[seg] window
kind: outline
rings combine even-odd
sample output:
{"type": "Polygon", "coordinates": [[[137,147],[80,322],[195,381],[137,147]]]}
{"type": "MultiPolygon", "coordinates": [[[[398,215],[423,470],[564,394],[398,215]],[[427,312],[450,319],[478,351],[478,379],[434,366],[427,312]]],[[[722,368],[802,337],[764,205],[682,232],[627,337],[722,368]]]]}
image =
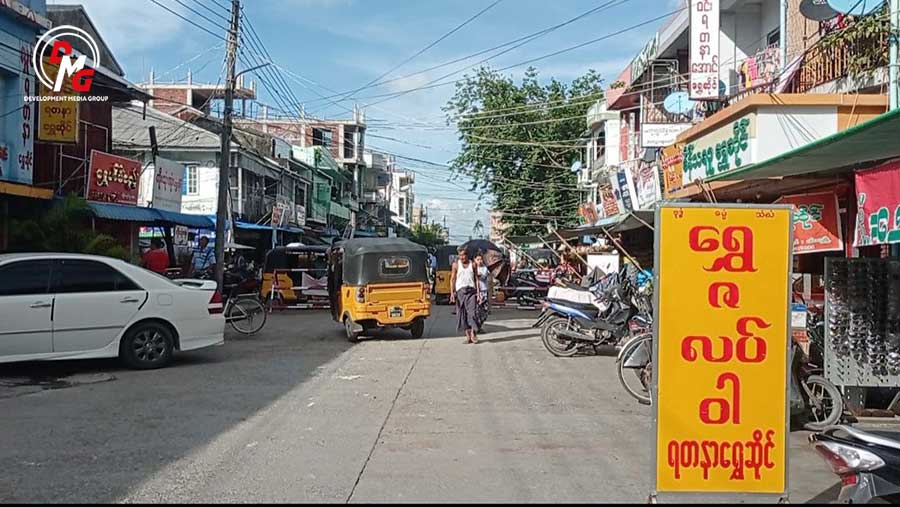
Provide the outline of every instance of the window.
{"type": "Polygon", "coordinates": [[[185,169],[184,185],[183,192],[184,195],[198,195],[199,192],[198,187],[198,166],[187,166],[185,169]]]}
{"type": "Polygon", "coordinates": [[[404,198],[400,198],[399,201],[399,210],[398,214],[401,218],[405,220],[406,212],[405,207],[406,209],[406,201],[404,198]]]}
{"type": "Polygon", "coordinates": [[[0,296],[13,296],[47,294],[49,285],[52,261],[46,260],[37,260],[35,261],[20,261],[0,267],[0,296]]]}
{"type": "Polygon", "coordinates": [[[770,32],[767,36],[767,46],[771,47],[780,45],[780,27],[770,32]]]}
{"type": "Polygon", "coordinates": [[[345,128],[344,132],[343,153],[343,157],[348,159],[355,158],[355,148],[356,142],[355,138],[357,135],[356,131],[345,128]]]}
{"type": "Polygon", "coordinates": [[[407,257],[385,257],[380,259],[379,266],[380,274],[384,276],[403,276],[408,274],[410,270],[410,259],[407,257]]]}
{"type": "Polygon", "coordinates": [[[63,260],[60,267],[57,271],[58,275],[54,284],[57,293],[85,293],[142,290],[137,285],[124,275],[107,264],[95,261],[79,260],[63,260]]]}
{"type": "Polygon", "coordinates": [[[328,148],[332,147],[332,131],[329,129],[317,128],[313,128],[313,146],[322,146],[328,148]]]}

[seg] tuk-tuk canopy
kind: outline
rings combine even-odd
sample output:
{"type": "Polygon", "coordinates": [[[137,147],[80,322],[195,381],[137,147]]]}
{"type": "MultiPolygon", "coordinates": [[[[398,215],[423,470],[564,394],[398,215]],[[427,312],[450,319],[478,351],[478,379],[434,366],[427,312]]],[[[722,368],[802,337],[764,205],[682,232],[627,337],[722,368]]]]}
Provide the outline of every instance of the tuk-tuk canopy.
{"type": "Polygon", "coordinates": [[[444,246],[438,247],[435,254],[437,262],[437,269],[444,271],[452,269],[452,260],[457,256],[459,245],[446,245],[444,246]]]}
{"type": "Polygon", "coordinates": [[[373,283],[412,282],[428,282],[427,268],[428,254],[426,247],[401,238],[360,238],[347,240],[336,244],[334,248],[342,252],[342,265],[343,283],[352,286],[362,286],[373,283]]]}
{"type": "Polygon", "coordinates": [[[265,260],[264,273],[270,273],[277,269],[292,269],[297,268],[297,262],[299,257],[305,255],[316,256],[320,256],[324,259],[327,253],[329,247],[322,245],[301,245],[299,246],[283,246],[277,247],[267,252],[265,260]]]}

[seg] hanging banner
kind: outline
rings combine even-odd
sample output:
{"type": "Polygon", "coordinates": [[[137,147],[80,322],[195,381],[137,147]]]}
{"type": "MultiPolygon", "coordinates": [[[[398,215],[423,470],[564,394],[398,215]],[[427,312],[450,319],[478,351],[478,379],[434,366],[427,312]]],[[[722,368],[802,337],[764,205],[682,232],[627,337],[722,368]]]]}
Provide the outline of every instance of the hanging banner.
{"type": "Polygon", "coordinates": [[[92,150],[88,175],[87,193],[86,200],[108,203],[129,205],[136,206],[138,201],[140,176],[142,167],[139,161],[113,155],[96,150],[92,150]]]}
{"type": "Polygon", "coordinates": [[[654,499],[689,503],[761,501],[787,500],[788,442],[788,364],[792,213],[789,205],[758,206],[715,204],[668,203],[656,208],[656,304],[651,395],[655,414],[654,499]]]}
{"type": "Polygon", "coordinates": [[[858,209],[855,228],[855,239],[854,246],[859,247],[896,243],[900,243],[900,161],[893,161],[871,170],[855,173],[858,209]]]}
{"type": "Polygon", "coordinates": [[[661,195],[660,188],[659,173],[659,169],[656,164],[639,160],[637,164],[632,167],[632,179],[634,184],[636,207],[641,210],[649,208],[658,201],[661,195]]]}
{"type": "Polygon", "coordinates": [[[720,95],[719,82],[719,60],[720,4],[719,0],[691,0],[689,4],[690,8],[690,99],[705,100],[718,99],[720,95]]]}
{"type": "Polygon", "coordinates": [[[776,203],[790,204],[794,209],[793,222],[793,254],[799,254],[832,251],[841,251],[844,247],[840,224],[838,201],[837,195],[833,192],[824,192],[820,193],[785,196],[779,199],[776,203]]]}
{"type": "Polygon", "coordinates": [[[675,190],[680,189],[683,185],[683,143],[662,148],[662,153],[661,157],[664,188],[666,197],[675,190]]]}
{"type": "Polygon", "coordinates": [[[593,202],[588,202],[579,206],[579,215],[584,219],[586,224],[592,224],[596,223],[599,219],[597,207],[593,202]]]}
{"type": "Polygon", "coordinates": [[[153,168],[152,175],[153,182],[151,199],[150,200],[151,207],[174,212],[181,212],[182,192],[185,169],[184,165],[174,161],[158,157],[156,160],[156,167],[153,168]]]}

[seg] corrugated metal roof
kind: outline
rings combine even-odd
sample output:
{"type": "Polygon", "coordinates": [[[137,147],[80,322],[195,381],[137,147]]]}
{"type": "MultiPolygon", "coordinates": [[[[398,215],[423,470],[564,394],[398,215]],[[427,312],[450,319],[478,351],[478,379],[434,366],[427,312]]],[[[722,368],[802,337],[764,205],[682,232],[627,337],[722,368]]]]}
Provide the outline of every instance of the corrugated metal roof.
{"type": "Polygon", "coordinates": [[[173,224],[202,229],[212,229],[215,225],[205,216],[180,213],[150,208],[106,203],[88,202],[94,215],[98,218],[110,220],[155,224],[173,224]]]}
{"type": "Polygon", "coordinates": [[[151,208],[114,204],[90,202],[89,205],[96,217],[111,220],[136,222],[141,223],[157,223],[161,218],[157,210],[151,208]]]}
{"type": "Polygon", "coordinates": [[[112,121],[113,125],[112,134],[114,147],[123,149],[146,148],[150,146],[149,129],[150,125],[156,127],[157,138],[161,149],[197,149],[218,151],[221,147],[219,135],[187,122],[149,107],[146,110],[146,119],[144,119],[143,107],[132,104],[122,107],[112,107],[112,121]]]}

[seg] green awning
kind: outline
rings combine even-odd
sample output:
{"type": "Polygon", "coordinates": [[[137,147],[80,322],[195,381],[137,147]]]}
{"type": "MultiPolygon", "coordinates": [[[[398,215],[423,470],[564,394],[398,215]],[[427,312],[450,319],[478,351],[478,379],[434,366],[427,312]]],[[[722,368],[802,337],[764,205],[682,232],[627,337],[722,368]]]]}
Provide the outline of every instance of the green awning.
{"type": "Polygon", "coordinates": [[[705,181],[760,179],[801,175],[823,171],[854,167],[876,161],[900,157],[900,109],[888,112],[873,119],[778,156],[731,172],[709,177],[705,181]]]}

